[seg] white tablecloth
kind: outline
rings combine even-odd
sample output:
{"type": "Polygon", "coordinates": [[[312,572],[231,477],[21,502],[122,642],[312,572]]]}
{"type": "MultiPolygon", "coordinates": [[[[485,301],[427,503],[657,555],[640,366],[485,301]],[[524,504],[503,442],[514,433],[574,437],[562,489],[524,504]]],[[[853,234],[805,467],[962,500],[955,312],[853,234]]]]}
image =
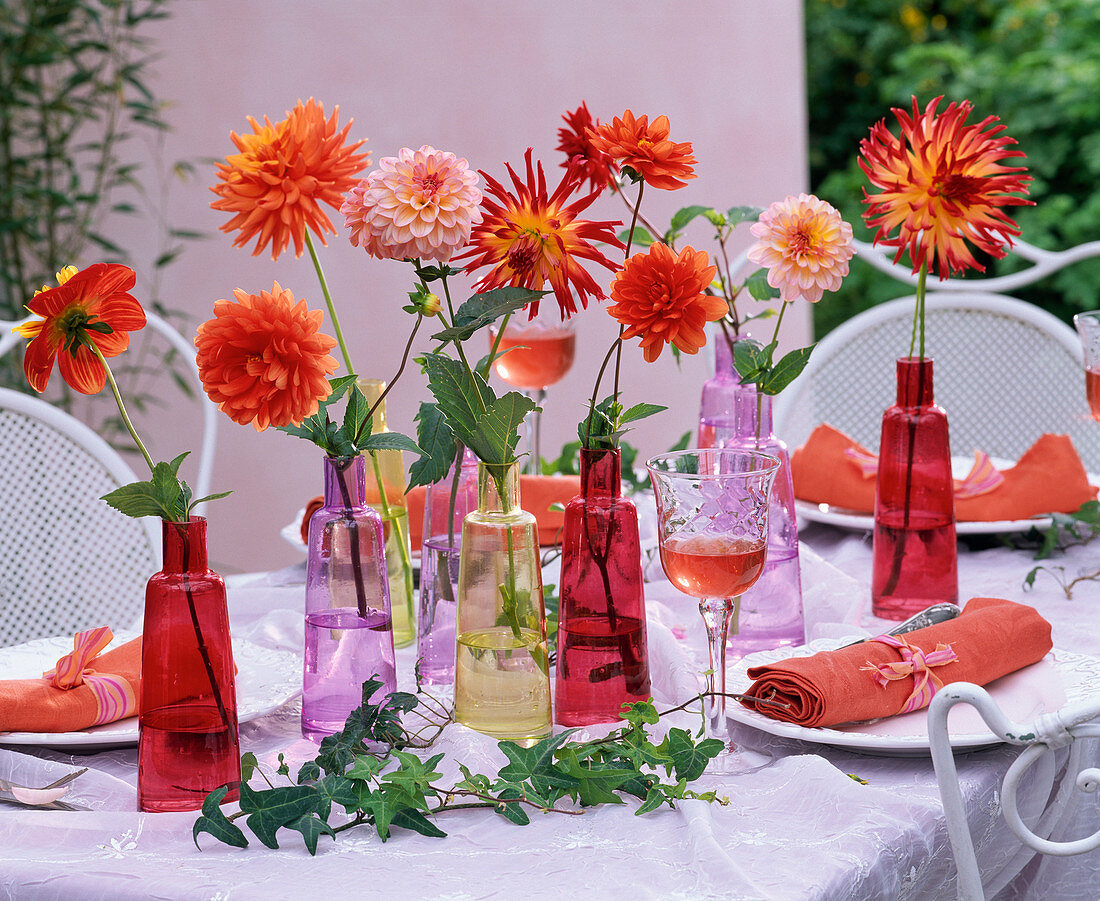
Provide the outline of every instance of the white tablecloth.
{"type": "MultiPolygon", "coordinates": [[[[702,787],[719,785],[729,804],[688,803],[635,818],[633,802],[590,810],[581,817],[536,815],[531,825],[519,828],[482,811],[448,813],[439,824],[450,836],[437,840],[399,831],[385,845],[366,827],[321,840],[316,857],[310,857],[296,833],[282,832],[282,851],[270,851],[253,838],[248,849],[233,849],[203,835],[199,851],[190,837],[195,814],[143,814],[136,811],[136,752],[128,749],[72,757],[58,752],[0,749],[0,775],[27,784],[46,784],[77,765],[90,767],[67,799],[92,807],[91,813],[0,809],[0,898],[262,899],[336,896],[337,892],[372,898],[488,899],[562,897],[623,899],[946,899],[954,897],[953,866],[931,760],[867,755],[779,738],[734,724],[736,742],[775,761],[755,773],[699,780],[702,787]]],[[[1025,855],[999,815],[999,783],[1016,752],[1000,747],[962,756],[958,766],[982,869],[987,879],[1010,882],[999,899],[1078,899],[1092,901],[1100,894],[1100,853],[1065,860],[1025,855]]],[[[1032,592],[1022,590],[1023,577],[1034,564],[1027,552],[997,547],[973,550],[960,547],[961,596],[997,595],[1033,604],[1054,624],[1055,647],[1100,656],[1100,585],[1085,582],[1068,601],[1053,580],[1041,576],[1032,592]]],[[[870,537],[813,525],[803,531],[803,582],[810,638],[876,628],[869,615],[870,537]]],[[[701,684],[702,629],[694,603],[667,584],[653,583],[647,592],[655,696],[660,704],[683,700],[701,684]]],[[[230,603],[234,635],[263,646],[301,649],[301,567],[231,580],[230,603]]],[[[294,765],[316,752],[300,735],[296,701],[276,713],[241,726],[241,744],[273,768],[279,751],[294,765]]],[[[438,748],[477,771],[501,762],[493,741],[453,725],[438,748]]],[[[1095,797],[1078,793],[1071,803],[1066,837],[1080,837],[1100,827],[1095,797]]],[[[1047,768],[1037,768],[1024,797],[1043,801],[1064,751],[1047,768]]],[[[1071,571],[1095,564],[1097,548],[1083,548],[1056,562],[1071,571]]],[[[411,673],[412,649],[398,652],[406,681],[411,673]]],[[[1100,754],[1093,746],[1087,754],[1095,766],[1100,754]]]]}

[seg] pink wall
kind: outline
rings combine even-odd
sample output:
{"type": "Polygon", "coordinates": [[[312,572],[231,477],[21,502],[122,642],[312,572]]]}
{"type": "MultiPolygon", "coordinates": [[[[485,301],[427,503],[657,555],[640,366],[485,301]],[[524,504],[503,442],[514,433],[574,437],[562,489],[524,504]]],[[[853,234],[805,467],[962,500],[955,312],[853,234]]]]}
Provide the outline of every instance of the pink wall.
{"type": "MultiPolygon", "coordinates": [[[[299,97],[340,105],[342,122],[353,116],[352,137],[366,137],[374,160],[423,143],[454,151],[500,179],[531,144],[556,184],[561,156],[554,149],[560,115],[584,99],[601,120],[631,110],[671,118],[673,139],[694,142],[699,177],[679,192],[647,192],[645,210],[658,223],[685,204],[762,205],[807,186],[801,4],[728,0],[641,4],[624,0],[561,0],[551,6],[498,0],[387,3],[335,0],[312,3],[265,0],[191,0],[172,6],[172,17],[152,34],[164,56],[157,65],[160,97],[171,102],[164,158],[196,161],[199,174],[188,183],[172,183],[167,213],[175,226],[209,233],[163,273],[161,293],[167,305],[186,311],[195,323],[208,317],[214,301],[239,287],[255,292],[277,280],[318,307],[323,303],[308,257],[253,257],[215,229],[228,217],[209,208],[215,159],[233,151],[228,132],[247,130],[246,116],[281,118],[299,97]]],[[[277,534],[306,500],[320,491],[321,455],[313,446],[275,431],[259,434],[221,418],[214,490],[233,488],[234,494],[211,509],[211,557],[227,571],[273,568],[301,558],[277,534]]],[[[319,250],[360,374],[388,378],[396,368],[410,321],[400,310],[412,281],[406,264],[373,260],[345,240],[339,220],[340,233],[319,250]]],[[[647,365],[633,346],[624,355],[625,399],[667,404],[670,410],[640,426],[628,439],[646,455],[662,451],[695,423],[699,388],[711,365],[707,350],[677,366],[669,353],[647,365]]],[[[549,396],[544,421],[545,454],[572,438],[599,362],[615,331],[603,310],[591,307],[581,320],[577,365],[549,396]]],[[[411,372],[390,397],[390,427],[413,433],[412,417],[425,390],[418,373],[411,372]]],[[[197,445],[197,438],[166,416],[155,442],[168,454],[197,445]]],[[[139,278],[156,252],[153,238],[130,221],[118,227],[137,252],[139,278]]],[[[786,342],[806,341],[809,328],[805,309],[791,319],[786,342]]],[[[591,208],[596,218],[622,218],[625,209],[610,196],[591,208]]],[[[701,229],[693,242],[708,250],[712,239],[701,229]]],[[[461,298],[469,294],[469,280],[456,282],[461,298]]]]}

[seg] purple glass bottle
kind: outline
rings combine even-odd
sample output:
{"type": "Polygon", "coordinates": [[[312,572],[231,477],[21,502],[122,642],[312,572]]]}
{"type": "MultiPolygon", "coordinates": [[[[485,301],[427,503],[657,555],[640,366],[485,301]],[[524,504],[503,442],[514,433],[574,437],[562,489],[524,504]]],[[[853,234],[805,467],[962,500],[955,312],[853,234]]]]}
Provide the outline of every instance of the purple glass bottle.
{"type": "Polygon", "coordinates": [[[316,741],[343,728],[348,714],[362,704],[362,683],[375,675],[385,683],[372,700],[396,690],[395,657],[382,523],[378,514],[366,503],[364,458],[360,455],[352,457],[326,457],[324,505],[312,515],[309,526],[305,607],[305,650],[302,709],[302,735],[316,741]]]}
{"type": "Polygon", "coordinates": [[[729,344],[720,334],[714,342],[716,359],[715,374],[703,387],[697,444],[699,448],[736,448],[762,451],[781,460],[769,497],[769,538],[765,569],[759,581],[742,596],[737,632],[731,635],[729,643],[732,653],[742,656],[760,650],[804,644],[805,636],[800,576],[799,547],[792,476],[788,448],[772,431],[772,396],[758,394],[755,385],[741,383],[734,369],[729,344]]]}
{"type": "Polygon", "coordinates": [[[883,413],[876,492],[872,580],[872,612],[879,617],[901,621],[935,603],[958,600],[957,553],[953,487],[947,414],[933,401],[933,364],[930,359],[902,358],[897,361],[897,402],[883,413]]]}
{"type": "Polygon", "coordinates": [[[464,450],[456,483],[453,468],[444,479],[427,487],[425,501],[417,635],[421,682],[428,684],[451,684],[454,680],[456,642],[455,627],[456,603],[461,543],[462,524],[466,514],[478,508],[478,459],[468,448],[464,450]]]}
{"type": "Polygon", "coordinates": [[[637,511],[633,502],[621,496],[619,449],[594,450],[585,448],[581,450],[580,473],[582,492],[570,501],[565,510],[562,557],[554,722],[562,725],[575,726],[620,720],[622,704],[649,699],[650,691],[645,612],[637,511]]]}

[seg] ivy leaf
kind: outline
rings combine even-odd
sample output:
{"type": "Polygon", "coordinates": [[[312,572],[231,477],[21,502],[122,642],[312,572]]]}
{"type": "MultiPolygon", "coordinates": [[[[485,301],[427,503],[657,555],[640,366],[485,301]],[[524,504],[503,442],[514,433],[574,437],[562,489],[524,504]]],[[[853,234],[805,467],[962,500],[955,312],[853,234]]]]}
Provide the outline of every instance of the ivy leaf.
{"type": "Polygon", "coordinates": [[[688,730],[671,728],[668,733],[668,749],[677,778],[688,782],[693,781],[702,775],[708,762],[722,751],[724,745],[720,739],[705,739],[696,746],[688,730]]]}
{"type": "Polygon", "coordinates": [[[347,779],[357,781],[370,781],[385,767],[386,761],[370,755],[361,755],[356,757],[352,767],[344,774],[347,779]]]}
{"type": "Polygon", "coordinates": [[[622,713],[624,719],[630,726],[639,727],[643,724],[656,724],[659,720],[659,715],[651,699],[643,702],[624,703],[622,713]]]}
{"type": "Polygon", "coordinates": [[[317,793],[317,812],[322,818],[327,820],[331,809],[331,804],[334,803],[344,808],[349,814],[357,808],[359,795],[357,788],[350,778],[344,775],[336,774],[328,774],[314,786],[317,793]]]}
{"type": "Polygon", "coordinates": [[[529,816],[520,803],[514,803],[515,799],[524,798],[524,793],[516,787],[508,787],[498,793],[497,797],[498,801],[494,809],[506,819],[518,825],[528,825],[530,821],[529,816]]]}
{"type": "Polygon", "coordinates": [[[453,433],[442,412],[436,404],[424,402],[420,406],[417,416],[417,443],[421,450],[422,456],[410,466],[409,488],[437,483],[445,477],[455,461],[457,450],[453,433]]]}
{"type": "MultiPolygon", "coordinates": [[[[508,758],[510,762],[498,772],[499,778],[519,784],[534,776],[554,776],[553,766],[555,751],[567,742],[576,729],[570,729],[541,740],[529,748],[524,748],[511,741],[498,741],[498,747],[508,758]]],[[[568,781],[564,784],[572,784],[568,781]]]]}
{"type": "Polygon", "coordinates": [[[438,341],[464,341],[471,337],[477,330],[500,319],[505,315],[520,310],[549,292],[517,287],[504,287],[474,295],[461,305],[455,312],[451,327],[434,334],[432,338],[438,341]]]}
{"type": "Polygon", "coordinates": [[[671,807],[674,806],[672,802],[665,794],[658,785],[653,785],[649,789],[643,802],[635,812],[636,817],[642,815],[656,809],[666,803],[671,807]]]}
{"type": "Polygon", "coordinates": [[[565,749],[560,756],[559,765],[563,771],[577,780],[578,784],[577,789],[580,801],[583,805],[592,806],[603,803],[620,804],[624,801],[616,794],[616,790],[627,780],[637,776],[638,771],[608,764],[590,763],[586,766],[581,763],[572,749],[565,749]]]}
{"type": "Polygon", "coordinates": [[[198,842],[198,836],[203,833],[209,833],[221,842],[236,847],[243,848],[248,846],[248,841],[242,830],[229,820],[219,805],[228,792],[228,786],[222,786],[209,794],[203,802],[202,813],[193,826],[193,842],[201,849],[198,842]]]}
{"type": "Polygon", "coordinates": [[[411,830],[428,837],[444,838],[448,835],[418,810],[410,808],[396,810],[390,822],[392,825],[411,830]]]}
{"type": "Polygon", "coordinates": [[[318,805],[317,791],[311,786],[287,786],[256,792],[243,782],[240,788],[240,809],[250,814],[245,822],[261,842],[273,850],[278,848],[276,834],[278,829],[297,822],[304,815],[316,812],[318,805]]]}
{"type": "Polygon", "coordinates": [[[761,268],[750,274],[744,281],[744,288],[748,290],[753,299],[759,301],[769,301],[780,297],[780,290],[771,286],[767,281],[767,273],[765,269],[761,268]]]}
{"type": "Polygon", "coordinates": [[[315,815],[308,814],[303,816],[295,822],[287,824],[287,828],[297,831],[301,833],[305,844],[311,856],[315,856],[319,836],[323,834],[332,837],[335,841],[335,833],[330,825],[324,820],[315,815]]]}
{"type": "Polygon", "coordinates": [[[772,368],[758,384],[758,390],[767,395],[777,395],[799,375],[805,369],[815,345],[790,351],[772,368]]]}
{"type": "Polygon", "coordinates": [[[247,752],[241,756],[241,777],[244,782],[249,782],[258,766],[258,761],[254,752],[247,752]]]}

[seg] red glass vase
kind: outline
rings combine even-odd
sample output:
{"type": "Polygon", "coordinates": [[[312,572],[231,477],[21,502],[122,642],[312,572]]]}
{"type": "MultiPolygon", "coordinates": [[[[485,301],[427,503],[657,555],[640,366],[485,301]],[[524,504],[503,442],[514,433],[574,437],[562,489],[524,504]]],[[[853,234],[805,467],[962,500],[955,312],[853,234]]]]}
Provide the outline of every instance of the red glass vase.
{"type": "Polygon", "coordinates": [[[883,414],[876,488],[873,547],[872,596],[874,616],[900,621],[934,603],[958,600],[957,553],[949,433],[946,413],[933,401],[933,362],[925,358],[902,358],[897,361],[897,402],[883,414]]]}
{"type": "Polygon", "coordinates": [[[580,464],[581,492],[569,502],[565,509],[562,557],[555,702],[555,723],[574,726],[620,720],[622,704],[645,700],[651,695],[646,636],[646,624],[637,511],[633,503],[621,495],[620,450],[581,450],[580,464]]]}
{"type": "Polygon", "coordinates": [[[206,544],[206,519],[194,516],[187,523],[163,522],[163,570],[152,576],[147,585],[142,646],[138,765],[138,798],[140,810],[162,812],[200,809],[207,794],[225,784],[230,787],[224,801],[237,800],[241,774],[233,659],[223,578],[208,568],[206,544]]]}

